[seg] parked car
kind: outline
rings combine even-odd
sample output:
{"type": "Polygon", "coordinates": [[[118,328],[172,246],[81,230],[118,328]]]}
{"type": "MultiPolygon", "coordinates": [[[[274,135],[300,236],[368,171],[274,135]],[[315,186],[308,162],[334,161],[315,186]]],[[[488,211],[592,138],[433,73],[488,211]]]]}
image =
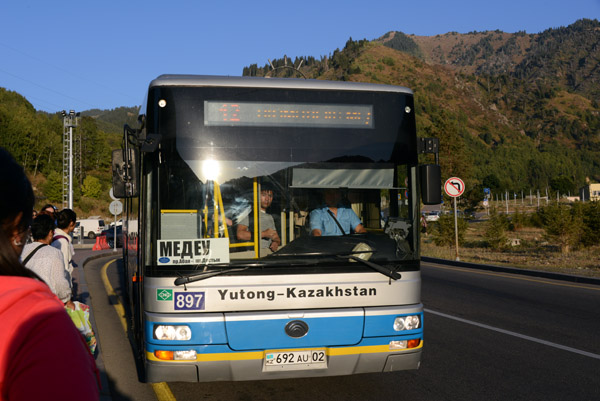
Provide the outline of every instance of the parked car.
{"type": "Polygon", "coordinates": [[[433,222],[439,220],[440,215],[440,211],[430,211],[424,213],[426,221],[431,222],[433,222]]]}
{"type": "MultiPolygon", "coordinates": [[[[456,211],[458,219],[459,218],[466,219],[471,219],[475,217],[475,213],[473,211],[469,210],[469,211],[458,210],[456,211]]],[[[454,216],[454,210],[452,209],[444,212],[444,214],[448,214],[449,215],[454,216]]]]}
{"type": "MultiPolygon", "coordinates": [[[[123,222],[122,218],[121,220],[120,218],[116,223],[117,226],[122,226],[123,222]]],[[[114,221],[109,224],[110,227],[114,227],[115,226],[115,222],[114,221]]]]}
{"type": "MultiPolygon", "coordinates": [[[[116,228],[112,227],[102,231],[100,235],[106,236],[106,240],[110,248],[114,248],[114,233],[115,229],[116,228]]],[[[117,248],[119,248],[123,247],[123,240],[122,225],[116,227],[117,239],[117,248]]]]}
{"type": "Polygon", "coordinates": [[[100,235],[105,228],[104,220],[98,217],[94,217],[86,219],[82,219],[76,222],[76,226],[73,234],[75,237],[79,236],[79,232],[81,231],[83,232],[83,236],[88,238],[93,239],[98,235],[100,235]]]}

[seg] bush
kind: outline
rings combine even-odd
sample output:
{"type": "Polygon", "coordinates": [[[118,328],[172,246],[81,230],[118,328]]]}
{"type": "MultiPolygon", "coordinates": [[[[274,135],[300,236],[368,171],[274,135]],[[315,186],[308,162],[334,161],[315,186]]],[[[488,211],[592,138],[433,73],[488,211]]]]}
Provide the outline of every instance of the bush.
{"type": "Polygon", "coordinates": [[[83,196],[96,199],[100,197],[102,190],[101,184],[99,179],[90,175],[89,175],[83,180],[82,191],[83,196]]]}
{"type": "Polygon", "coordinates": [[[543,228],[543,221],[541,213],[539,211],[530,215],[529,220],[531,226],[537,228],[543,228]]]}
{"type": "Polygon", "coordinates": [[[48,200],[52,202],[61,202],[63,197],[62,178],[61,174],[55,171],[53,171],[48,175],[46,183],[44,185],[44,193],[48,200]]]}
{"type": "MultiPolygon", "coordinates": [[[[434,243],[438,246],[455,246],[455,239],[454,214],[444,214],[440,216],[439,220],[432,225],[432,230],[431,230],[434,243]]],[[[459,245],[463,245],[465,233],[468,225],[465,219],[459,217],[457,221],[458,227],[458,237],[459,245]]]]}
{"type": "Polygon", "coordinates": [[[89,214],[90,212],[93,208],[94,207],[94,203],[92,199],[84,197],[82,197],[78,203],[79,208],[80,208],[85,215],[89,214]]]}
{"type": "Polygon", "coordinates": [[[532,224],[528,215],[528,214],[518,209],[517,209],[512,216],[512,222],[511,229],[512,231],[516,231],[522,228],[527,226],[531,226],[532,224]]]}
{"type": "Polygon", "coordinates": [[[382,61],[385,64],[389,66],[394,66],[395,64],[395,62],[393,58],[391,57],[384,57],[382,61]]]}
{"type": "Polygon", "coordinates": [[[573,208],[563,204],[553,204],[544,208],[539,212],[543,222],[543,227],[545,231],[545,238],[550,242],[560,247],[562,253],[569,253],[571,249],[578,245],[583,231],[583,225],[582,218],[579,212],[578,208],[573,208]]]}
{"type": "Polygon", "coordinates": [[[494,207],[490,212],[490,219],[488,220],[486,230],[484,236],[488,246],[496,250],[503,248],[506,246],[508,239],[506,235],[506,231],[509,227],[509,223],[506,215],[498,214],[494,207]]]}
{"type": "Polygon", "coordinates": [[[589,246],[600,245],[600,202],[586,202],[577,204],[574,207],[578,216],[580,216],[583,224],[581,241],[583,246],[589,246]]]}
{"type": "Polygon", "coordinates": [[[357,66],[351,66],[348,71],[348,74],[360,74],[362,71],[360,67],[361,66],[355,65],[357,66]]]}

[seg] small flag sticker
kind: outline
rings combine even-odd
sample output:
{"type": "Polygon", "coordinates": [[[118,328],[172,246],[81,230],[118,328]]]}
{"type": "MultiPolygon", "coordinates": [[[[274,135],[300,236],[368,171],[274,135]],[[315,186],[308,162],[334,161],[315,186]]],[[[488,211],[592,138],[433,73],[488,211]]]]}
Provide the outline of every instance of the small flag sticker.
{"type": "Polygon", "coordinates": [[[173,290],[171,289],[157,289],[157,300],[160,301],[172,301],[173,299],[173,290]]]}

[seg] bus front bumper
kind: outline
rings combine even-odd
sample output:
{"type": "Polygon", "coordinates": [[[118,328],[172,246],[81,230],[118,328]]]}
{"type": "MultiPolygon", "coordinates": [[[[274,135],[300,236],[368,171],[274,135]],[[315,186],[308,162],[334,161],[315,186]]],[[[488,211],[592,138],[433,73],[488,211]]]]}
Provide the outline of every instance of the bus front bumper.
{"type": "Polygon", "coordinates": [[[387,346],[367,346],[326,348],[326,366],[315,369],[284,366],[277,370],[270,370],[265,368],[265,351],[233,353],[210,353],[198,354],[195,361],[161,361],[151,352],[146,352],[146,361],[145,365],[147,382],[170,382],[174,381],[191,382],[240,381],[335,376],[380,372],[386,372],[419,369],[422,350],[422,340],[419,346],[415,348],[398,351],[388,351],[387,346]]]}

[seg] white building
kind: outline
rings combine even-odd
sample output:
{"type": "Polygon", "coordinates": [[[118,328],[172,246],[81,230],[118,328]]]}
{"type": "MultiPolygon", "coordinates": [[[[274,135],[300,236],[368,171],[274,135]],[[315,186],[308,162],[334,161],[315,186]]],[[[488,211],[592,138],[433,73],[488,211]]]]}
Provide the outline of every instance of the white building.
{"type": "Polygon", "coordinates": [[[580,188],[580,197],[582,201],[600,201],[600,183],[596,183],[594,184],[590,184],[580,188]]]}

